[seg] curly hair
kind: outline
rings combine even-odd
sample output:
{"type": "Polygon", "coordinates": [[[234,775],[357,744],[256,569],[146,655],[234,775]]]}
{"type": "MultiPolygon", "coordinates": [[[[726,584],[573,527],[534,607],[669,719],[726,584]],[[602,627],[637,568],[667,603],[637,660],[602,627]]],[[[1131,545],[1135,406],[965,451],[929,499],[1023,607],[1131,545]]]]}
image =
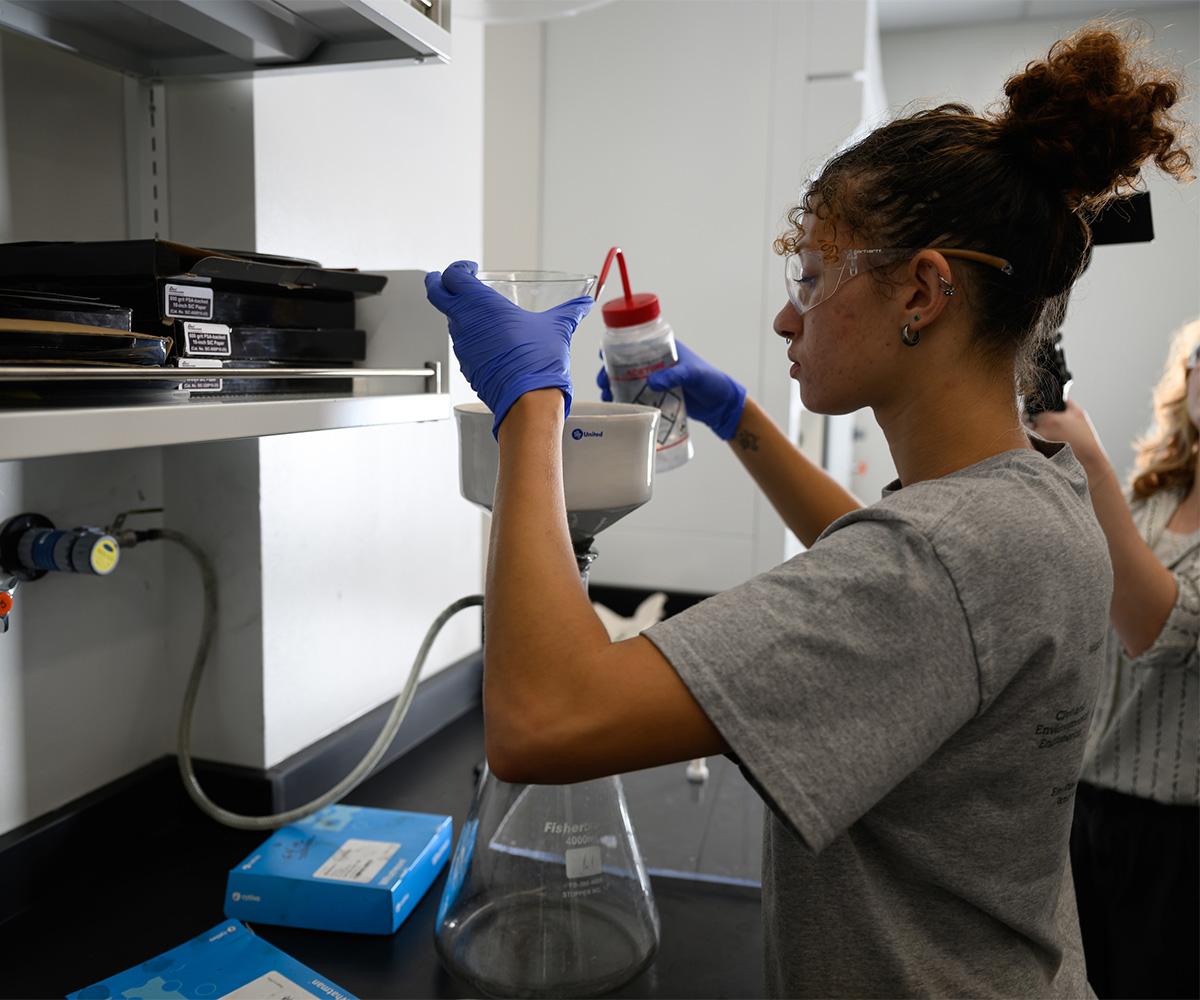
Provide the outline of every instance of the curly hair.
{"type": "MultiPolygon", "coordinates": [[[[1192,158],[1181,140],[1185,129],[1170,116],[1183,88],[1178,75],[1137,55],[1141,42],[1132,31],[1093,21],[1072,36],[1054,44],[1045,59],[1032,62],[1004,83],[1005,100],[997,113],[980,116],[963,104],[945,104],[892,120],[832,157],[808,185],[800,202],[787,215],[792,230],[775,242],[776,253],[794,253],[804,235],[803,215],[829,220],[877,246],[966,248],[1000,256],[1012,263],[1012,275],[955,260],[955,280],[973,313],[973,334],[982,351],[1016,365],[1017,376],[1028,375],[1028,362],[1042,338],[1051,336],[1061,323],[1071,287],[1091,258],[1090,220],[1116,196],[1131,190],[1147,160],[1177,179],[1191,179],[1192,158]]],[[[871,273],[887,283],[886,268],[871,273]]]]}
{"type": "Polygon", "coordinates": [[[1200,431],[1191,421],[1187,405],[1188,358],[1200,345],[1200,317],[1182,327],[1173,338],[1164,372],[1154,391],[1154,425],[1135,445],[1137,454],[1130,489],[1135,497],[1144,499],[1161,490],[1177,488],[1187,491],[1193,486],[1200,447],[1200,431]]]}

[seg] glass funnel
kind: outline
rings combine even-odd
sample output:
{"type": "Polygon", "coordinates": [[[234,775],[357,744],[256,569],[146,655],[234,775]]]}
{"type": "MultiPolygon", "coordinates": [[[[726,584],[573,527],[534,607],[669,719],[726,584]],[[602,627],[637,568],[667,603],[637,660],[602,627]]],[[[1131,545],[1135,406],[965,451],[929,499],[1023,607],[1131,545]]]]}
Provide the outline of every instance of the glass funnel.
{"type": "Polygon", "coordinates": [[[541,312],[574,298],[590,294],[596,281],[595,275],[555,271],[522,270],[512,271],[497,271],[479,271],[477,276],[480,281],[499,292],[520,307],[530,311],[541,312]]]}

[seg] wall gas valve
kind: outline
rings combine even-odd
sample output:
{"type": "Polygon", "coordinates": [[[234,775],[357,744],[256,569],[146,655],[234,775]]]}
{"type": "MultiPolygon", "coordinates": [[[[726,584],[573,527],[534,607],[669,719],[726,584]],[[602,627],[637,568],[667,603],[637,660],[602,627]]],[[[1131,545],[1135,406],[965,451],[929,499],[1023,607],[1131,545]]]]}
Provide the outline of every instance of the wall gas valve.
{"type": "Polygon", "coordinates": [[[59,530],[44,514],[28,513],[11,517],[0,526],[0,568],[4,573],[21,581],[34,581],[49,572],[63,572],[102,576],[111,575],[120,561],[120,547],[116,539],[105,529],[87,526],[59,530]]]}

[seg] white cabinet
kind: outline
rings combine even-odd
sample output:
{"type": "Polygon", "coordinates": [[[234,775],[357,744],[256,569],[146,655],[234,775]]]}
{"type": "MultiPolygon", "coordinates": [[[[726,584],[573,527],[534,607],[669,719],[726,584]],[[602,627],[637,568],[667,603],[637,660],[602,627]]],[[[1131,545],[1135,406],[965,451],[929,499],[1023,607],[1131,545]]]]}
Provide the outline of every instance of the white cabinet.
{"type": "MultiPolygon", "coordinates": [[[[150,64],[125,65],[96,39],[119,35],[127,49],[182,60],[186,40],[168,23],[172,16],[236,50],[233,33],[269,35],[264,17],[275,19],[280,47],[295,41],[302,26],[285,11],[301,11],[327,35],[366,40],[382,29],[374,22],[385,16],[426,18],[406,3],[298,2],[288,4],[160,0],[150,3],[0,2],[0,25],[19,32],[0,31],[0,54],[7,83],[0,120],[8,120],[7,171],[0,171],[0,240],[82,240],[159,237],[206,246],[253,250],[257,241],[254,81],[247,79],[136,79],[106,70],[97,61],[139,71],[150,64]],[[244,7],[260,12],[242,23],[234,15],[244,7]],[[86,61],[62,50],[64,46],[93,58],[86,61]]],[[[166,401],[160,405],[0,409],[0,461],[449,418],[448,343],[444,319],[425,302],[422,271],[396,271],[382,295],[358,300],[359,323],[369,334],[366,368],[407,371],[411,375],[356,379],[354,393],[342,396],[166,401]]],[[[271,60],[261,43],[238,49],[271,60]]],[[[361,263],[353,258],[328,262],[338,267],[361,263]]],[[[369,86],[369,74],[349,75],[369,86]]],[[[163,370],[157,377],[179,380],[163,370]]]]}

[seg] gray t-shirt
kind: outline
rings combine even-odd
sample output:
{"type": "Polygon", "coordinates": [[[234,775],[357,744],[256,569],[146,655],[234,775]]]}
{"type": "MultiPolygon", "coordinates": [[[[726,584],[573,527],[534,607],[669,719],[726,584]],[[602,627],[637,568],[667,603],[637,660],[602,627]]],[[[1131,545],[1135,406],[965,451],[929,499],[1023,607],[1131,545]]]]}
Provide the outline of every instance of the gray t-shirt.
{"type": "Polygon", "coordinates": [[[764,830],[763,894],[767,990],[780,996],[1088,996],[1068,854],[1074,790],[1105,649],[1112,567],[1088,497],[1085,474],[1068,448],[1035,442],[1039,450],[1009,451],[939,479],[885,491],[882,501],[835,521],[807,553],[646,631],[683,679],[770,806],[764,830]]]}

